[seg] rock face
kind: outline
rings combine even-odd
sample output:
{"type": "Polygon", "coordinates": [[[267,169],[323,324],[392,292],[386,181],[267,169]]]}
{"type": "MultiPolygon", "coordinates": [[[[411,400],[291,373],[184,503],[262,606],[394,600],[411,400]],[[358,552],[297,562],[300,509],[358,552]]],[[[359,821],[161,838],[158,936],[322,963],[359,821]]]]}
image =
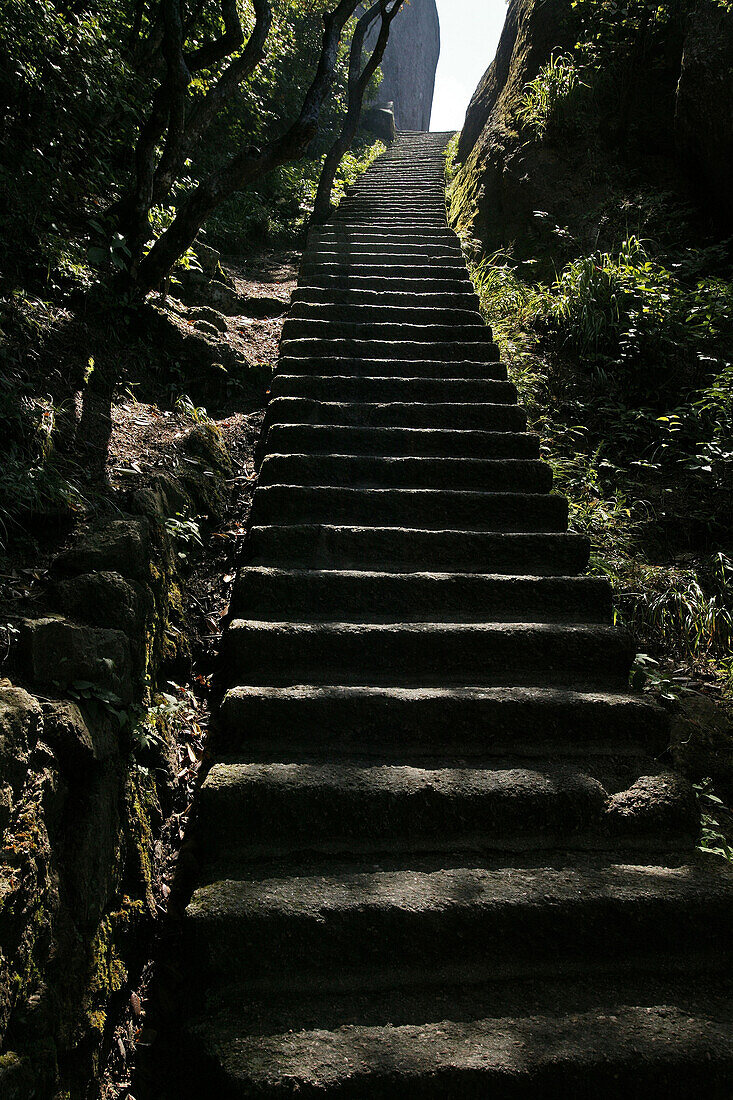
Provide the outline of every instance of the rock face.
{"type": "Polygon", "coordinates": [[[453,226],[476,240],[486,253],[512,246],[517,259],[548,259],[548,272],[558,257],[559,237],[593,248],[602,237],[609,209],[639,189],[672,195],[683,202],[696,197],[708,222],[725,227],[730,223],[729,168],[733,155],[733,17],[711,0],[701,0],[689,17],[678,13],[666,23],[645,25],[620,48],[607,43],[602,60],[582,71],[581,83],[565,104],[562,116],[540,136],[519,110],[525,89],[553,55],[574,53],[579,66],[585,61],[573,47],[589,33],[571,0],[510,0],[497,54],[472,98],[458,147],[460,169],[452,187],[451,210],[453,226]]]}
{"type": "Polygon", "coordinates": [[[525,140],[516,112],[524,88],[554,51],[562,52],[577,40],[577,24],[573,16],[571,0],[558,0],[550,5],[532,0],[511,0],[495,59],[485,74],[470,103],[459,143],[458,155],[462,167],[452,189],[452,220],[458,230],[476,239],[488,252],[518,243],[519,250],[536,253],[540,247],[535,235],[545,227],[532,218],[535,209],[553,213],[552,225],[568,223],[568,207],[573,205],[576,190],[580,188],[579,200],[587,199],[587,186],[566,146],[561,156],[549,145],[525,140]]]}
{"type": "Polygon", "coordinates": [[[676,106],[676,133],[679,152],[685,161],[694,189],[703,200],[712,203],[729,228],[733,222],[730,204],[730,172],[733,161],[733,14],[712,1],[700,5],[691,18],[684,46],[676,106]]]}
{"type": "MultiPolygon", "coordinates": [[[[394,104],[395,123],[398,130],[429,130],[436,70],[440,52],[440,32],[436,0],[411,0],[395,19],[382,63],[383,79],[378,91],[376,106],[383,106],[390,102],[394,104]]],[[[367,46],[376,38],[376,27],[367,38],[367,46]]]]}

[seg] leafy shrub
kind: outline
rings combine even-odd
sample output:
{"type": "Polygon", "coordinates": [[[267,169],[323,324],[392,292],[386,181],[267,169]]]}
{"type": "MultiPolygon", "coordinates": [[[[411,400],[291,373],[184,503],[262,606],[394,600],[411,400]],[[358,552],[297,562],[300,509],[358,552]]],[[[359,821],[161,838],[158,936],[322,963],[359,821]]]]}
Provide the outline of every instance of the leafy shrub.
{"type": "Polygon", "coordinates": [[[557,123],[561,115],[561,107],[575,89],[584,85],[573,57],[569,54],[561,55],[552,54],[549,61],[542,66],[537,76],[526,85],[518,109],[518,116],[522,122],[531,127],[540,138],[546,134],[552,123],[557,123]]]}
{"type": "Polygon", "coordinates": [[[714,660],[722,672],[733,638],[733,566],[726,555],[705,549],[706,542],[717,545],[733,511],[733,364],[712,350],[728,346],[733,331],[730,283],[718,276],[705,276],[695,264],[695,279],[683,281],[632,237],[611,252],[580,256],[566,265],[550,286],[523,277],[509,255],[497,253],[472,269],[473,282],[533,428],[541,434],[543,458],[552,466],[555,488],[569,499],[571,527],[588,535],[592,544],[591,570],[609,578],[615,591],[617,619],[630,627],[643,647],[690,660],[714,660]],[[703,541],[696,555],[687,551],[691,540],[703,541]],[[687,563],[674,560],[683,546],[687,563]]]}

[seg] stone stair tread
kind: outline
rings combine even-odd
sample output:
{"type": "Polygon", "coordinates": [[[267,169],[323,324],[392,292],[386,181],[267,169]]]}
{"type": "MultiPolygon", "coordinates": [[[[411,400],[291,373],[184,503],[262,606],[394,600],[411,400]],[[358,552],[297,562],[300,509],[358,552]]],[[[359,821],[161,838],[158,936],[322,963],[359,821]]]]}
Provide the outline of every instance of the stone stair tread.
{"type": "Polygon", "coordinates": [[[446,488],[385,488],[274,483],[260,485],[253,501],[251,521],[254,525],[291,526],[295,524],[342,524],[405,527],[408,523],[424,530],[444,530],[449,523],[474,531],[552,533],[566,532],[568,511],[566,498],[545,493],[489,492],[478,490],[446,488]]]}
{"type": "Polygon", "coordinates": [[[363,454],[386,457],[415,457],[494,458],[502,457],[535,458],[539,453],[539,435],[529,432],[497,432],[462,429],[360,428],[353,426],[294,424],[279,422],[270,427],[267,442],[268,453],[349,454],[363,454]],[[307,453],[299,448],[308,446],[307,453]]]}
{"type": "Polygon", "coordinates": [[[522,430],[526,425],[526,413],[519,406],[505,402],[489,401],[454,402],[446,401],[401,401],[335,400],[310,397],[290,396],[273,398],[267,407],[266,423],[286,422],[386,427],[405,427],[495,430],[505,427],[509,430],[522,430]]]}
{"type": "Polygon", "coordinates": [[[384,377],[344,375],[325,376],[313,374],[276,375],[271,382],[271,397],[291,397],[302,396],[335,403],[358,400],[376,402],[381,397],[381,403],[402,399],[412,403],[449,403],[454,406],[476,403],[516,403],[516,389],[513,383],[489,378],[435,378],[417,377],[404,374],[384,377]]]}
{"type": "Polygon", "coordinates": [[[256,762],[228,759],[216,762],[201,788],[197,824],[198,841],[236,852],[239,860],[317,852],[325,854],[475,850],[578,849],[608,848],[672,851],[675,846],[687,847],[696,830],[696,804],[691,786],[670,774],[654,774],[637,781],[627,791],[624,779],[610,773],[601,777],[575,765],[517,764],[483,767],[457,765],[455,760],[444,766],[366,762],[256,762]]]}
{"type": "Polygon", "coordinates": [[[728,984],[710,980],[703,992],[682,981],[637,980],[610,984],[597,981],[590,992],[583,981],[547,984],[541,992],[532,983],[518,983],[498,996],[491,987],[455,984],[440,992],[427,988],[406,992],[268,998],[246,1003],[238,992],[212,1002],[207,1015],[188,1026],[189,1041],[205,1055],[206,1064],[219,1067],[205,1079],[208,1087],[228,1097],[330,1096],[351,1097],[378,1096],[388,1100],[444,1100],[448,1096],[480,1100],[492,1095],[521,1099],[592,1094],[600,1100],[663,1098],[703,1093],[712,1100],[727,1100],[733,1068],[733,995],[728,984]]]}
{"type": "Polygon", "coordinates": [[[279,569],[263,566],[248,566],[239,571],[231,598],[230,609],[234,615],[250,614],[260,619],[281,620],[283,609],[297,615],[308,609],[311,620],[329,621],[338,607],[344,621],[378,622],[399,616],[402,621],[451,621],[455,622],[524,621],[533,613],[537,622],[608,623],[611,616],[611,589],[605,579],[586,577],[555,577],[478,574],[369,572],[362,570],[317,570],[279,569]]]}
{"type": "Polygon", "coordinates": [[[467,458],[424,456],[376,456],[360,454],[282,454],[270,451],[260,467],[259,484],[264,486],[277,483],[376,488],[433,488],[480,489],[484,491],[526,491],[536,493],[549,492],[552,486],[552,471],[546,463],[532,458],[467,458]]]}
{"type": "Polygon", "coordinates": [[[278,621],[234,618],[229,624],[224,641],[224,659],[231,676],[252,684],[337,683],[431,686],[472,683],[491,685],[540,684],[593,689],[624,688],[633,658],[629,640],[620,632],[604,624],[526,622],[453,623],[447,622],[402,622],[278,621]]]}
{"type": "Polygon", "coordinates": [[[600,971],[665,973],[685,970],[717,972],[730,958],[730,913],[733,902],[733,869],[714,858],[702,857],[679,863],[629,863],[600,854],[570,853],[524,867],[519,861],[494,867],[489,860],[425,871],[408,864],[395,870],[374,869],[374,864],[333,871],[324,863],[299,861],[296,874],[283,867],[270,875],[266,866],[250,877],[208,881],[195,891],[186,911],[187,938],[192,952],[207,973],[219,979],[240,975],[244,988],[296,989],[313,979],[364,988],[391,972],[394,985],[409,982],[420,965],[493,967],[495,979],[600,971]],[[681,942],[689,946],[685,955],[669,959],[681,942]]]}
{"type": "Polygon", "coordinates": [[[401,526],[382,527],[350,524],[294,523],[290,524],[253,526],[250,530],[250,560],[254,563],[282,564],[283,560],[308,566],[381,569],[412,572],[416,570],[449,568],[456,572],[541,573],[545,575],[565,575],[585,569],[590,555],[587,537],[572,533],[520,532],[497,532],[472,529],[450,529],[408,528],[401,526]]]}
{"type": "Polygon", "coordinates": [[[498,360],[476,362],[463,359],[459,361],[431,360],[387,361],[365,357],[344,357],[332,354],[302,358],[284,353],[280,359],[280,368],[284,375],[309,375],[343,377],[386,377],[399,379],[414,378],[433,380],[471,380],[508,381],[507,367],[498,360]]]}
{"type": "Polygon", "coordinates": [[[229,688],[220,711],[220,748],[260,747],[269,755],[283,751],[286,760],[306,746],[311,753],[329,752],[331,760],[365,754],[399,761],[419,753],[442,757],[452,753],[457,759],[493,756],[533,757],[550,753],[557,759],[595,756],[645,757],[662,753],[668,744],[666,713],[646,698],[619,692],[584,691],[546,686],[495,687],[460,685],[432,688],[297,684],[288,686],[244,685],[229,688]],[[455,750],[460,741],[460,758],[455,750]]]}

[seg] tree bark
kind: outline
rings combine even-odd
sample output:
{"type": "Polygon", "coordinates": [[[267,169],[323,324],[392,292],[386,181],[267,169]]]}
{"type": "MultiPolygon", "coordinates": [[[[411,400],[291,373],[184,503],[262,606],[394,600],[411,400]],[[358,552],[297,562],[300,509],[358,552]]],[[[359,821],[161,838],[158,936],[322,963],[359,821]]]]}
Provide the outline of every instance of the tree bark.
{"type": "Polygon", "coordinates": [[[206,219],[218,205],[237,191],[259,179],[277,167],[301,158],[318,132],[320,112],[333,83],[338,56],[338,48],[344,27],[358,6],[359,0],[340,0],[336,7],[324,16],[324,33],[317,71],[303,102],[299,117],[283,136],[269,143],[261,152],[253,153],[248,149],[242,150],[222,168],[214,171],[198,186],[182,206],[171,225],[160,237],[140,265],[132,280],[132,290],[141,297],[159,285],[177,261],[191,245],[206,219]]]}
{"type": "Polygon", "coordinates": [[[185,130],[177,144],[167,144],[155,174],[153,185],[152,205],[158,205],[164,201],[182,170],[185,161],[224,105],[238,87],[256,68],[263,58],[265,45],[272,23],[272,12],[269,0],[254,0],[255,24],[243,53],[230,64],[187,119],[185,130]]]}
{"type": "Polygon", "coordinates": [[[350,146],[356,134],[360,120],[364,94],[384,54],[392,22],[404,0],[393,0],[393,7],[388,9],[388,0],[377,0],[358,21],[351,46],[347,113],[339,135],[327,153],[319,181],[311,224],[321,224],[328,220],[332,212],[331,197],[335,176],[342,158],[350,146]],[[382,20],[380,30],[372,55],[362,71],[361,67],[363,44],[366,33],[379,14],[382,20]]]}

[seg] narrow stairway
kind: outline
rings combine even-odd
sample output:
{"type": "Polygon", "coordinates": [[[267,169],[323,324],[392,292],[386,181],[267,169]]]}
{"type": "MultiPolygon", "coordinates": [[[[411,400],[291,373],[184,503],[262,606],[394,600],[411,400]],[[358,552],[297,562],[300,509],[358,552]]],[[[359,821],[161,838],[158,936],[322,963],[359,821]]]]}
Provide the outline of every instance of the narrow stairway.
{"type": "Polygon", "coordinates": [[[613,628],[607,582],[582,575],[590,555],[586,538],[567,531],[567,502],[551,492],[551,478],[474,295],[457,239],[445,224],[444,135],[404,133],[363,177],[326,226],[311,235],[285,331],[262,440],[262,460],[245,560],[236,584],[224,655],[228,690],[220,714],[215,763],[201,791],[197,830],[206,859],[185,916],[183,950],[191,985],[181,1094],[217,1097],[566,1097],[733,1096],[733,1048],[728,970],[733,883],[727,864],[696,853],[697,811],[689,785],[664,767],[667,715],[644,697],[627,693],[630,641],[613,628]]]}

